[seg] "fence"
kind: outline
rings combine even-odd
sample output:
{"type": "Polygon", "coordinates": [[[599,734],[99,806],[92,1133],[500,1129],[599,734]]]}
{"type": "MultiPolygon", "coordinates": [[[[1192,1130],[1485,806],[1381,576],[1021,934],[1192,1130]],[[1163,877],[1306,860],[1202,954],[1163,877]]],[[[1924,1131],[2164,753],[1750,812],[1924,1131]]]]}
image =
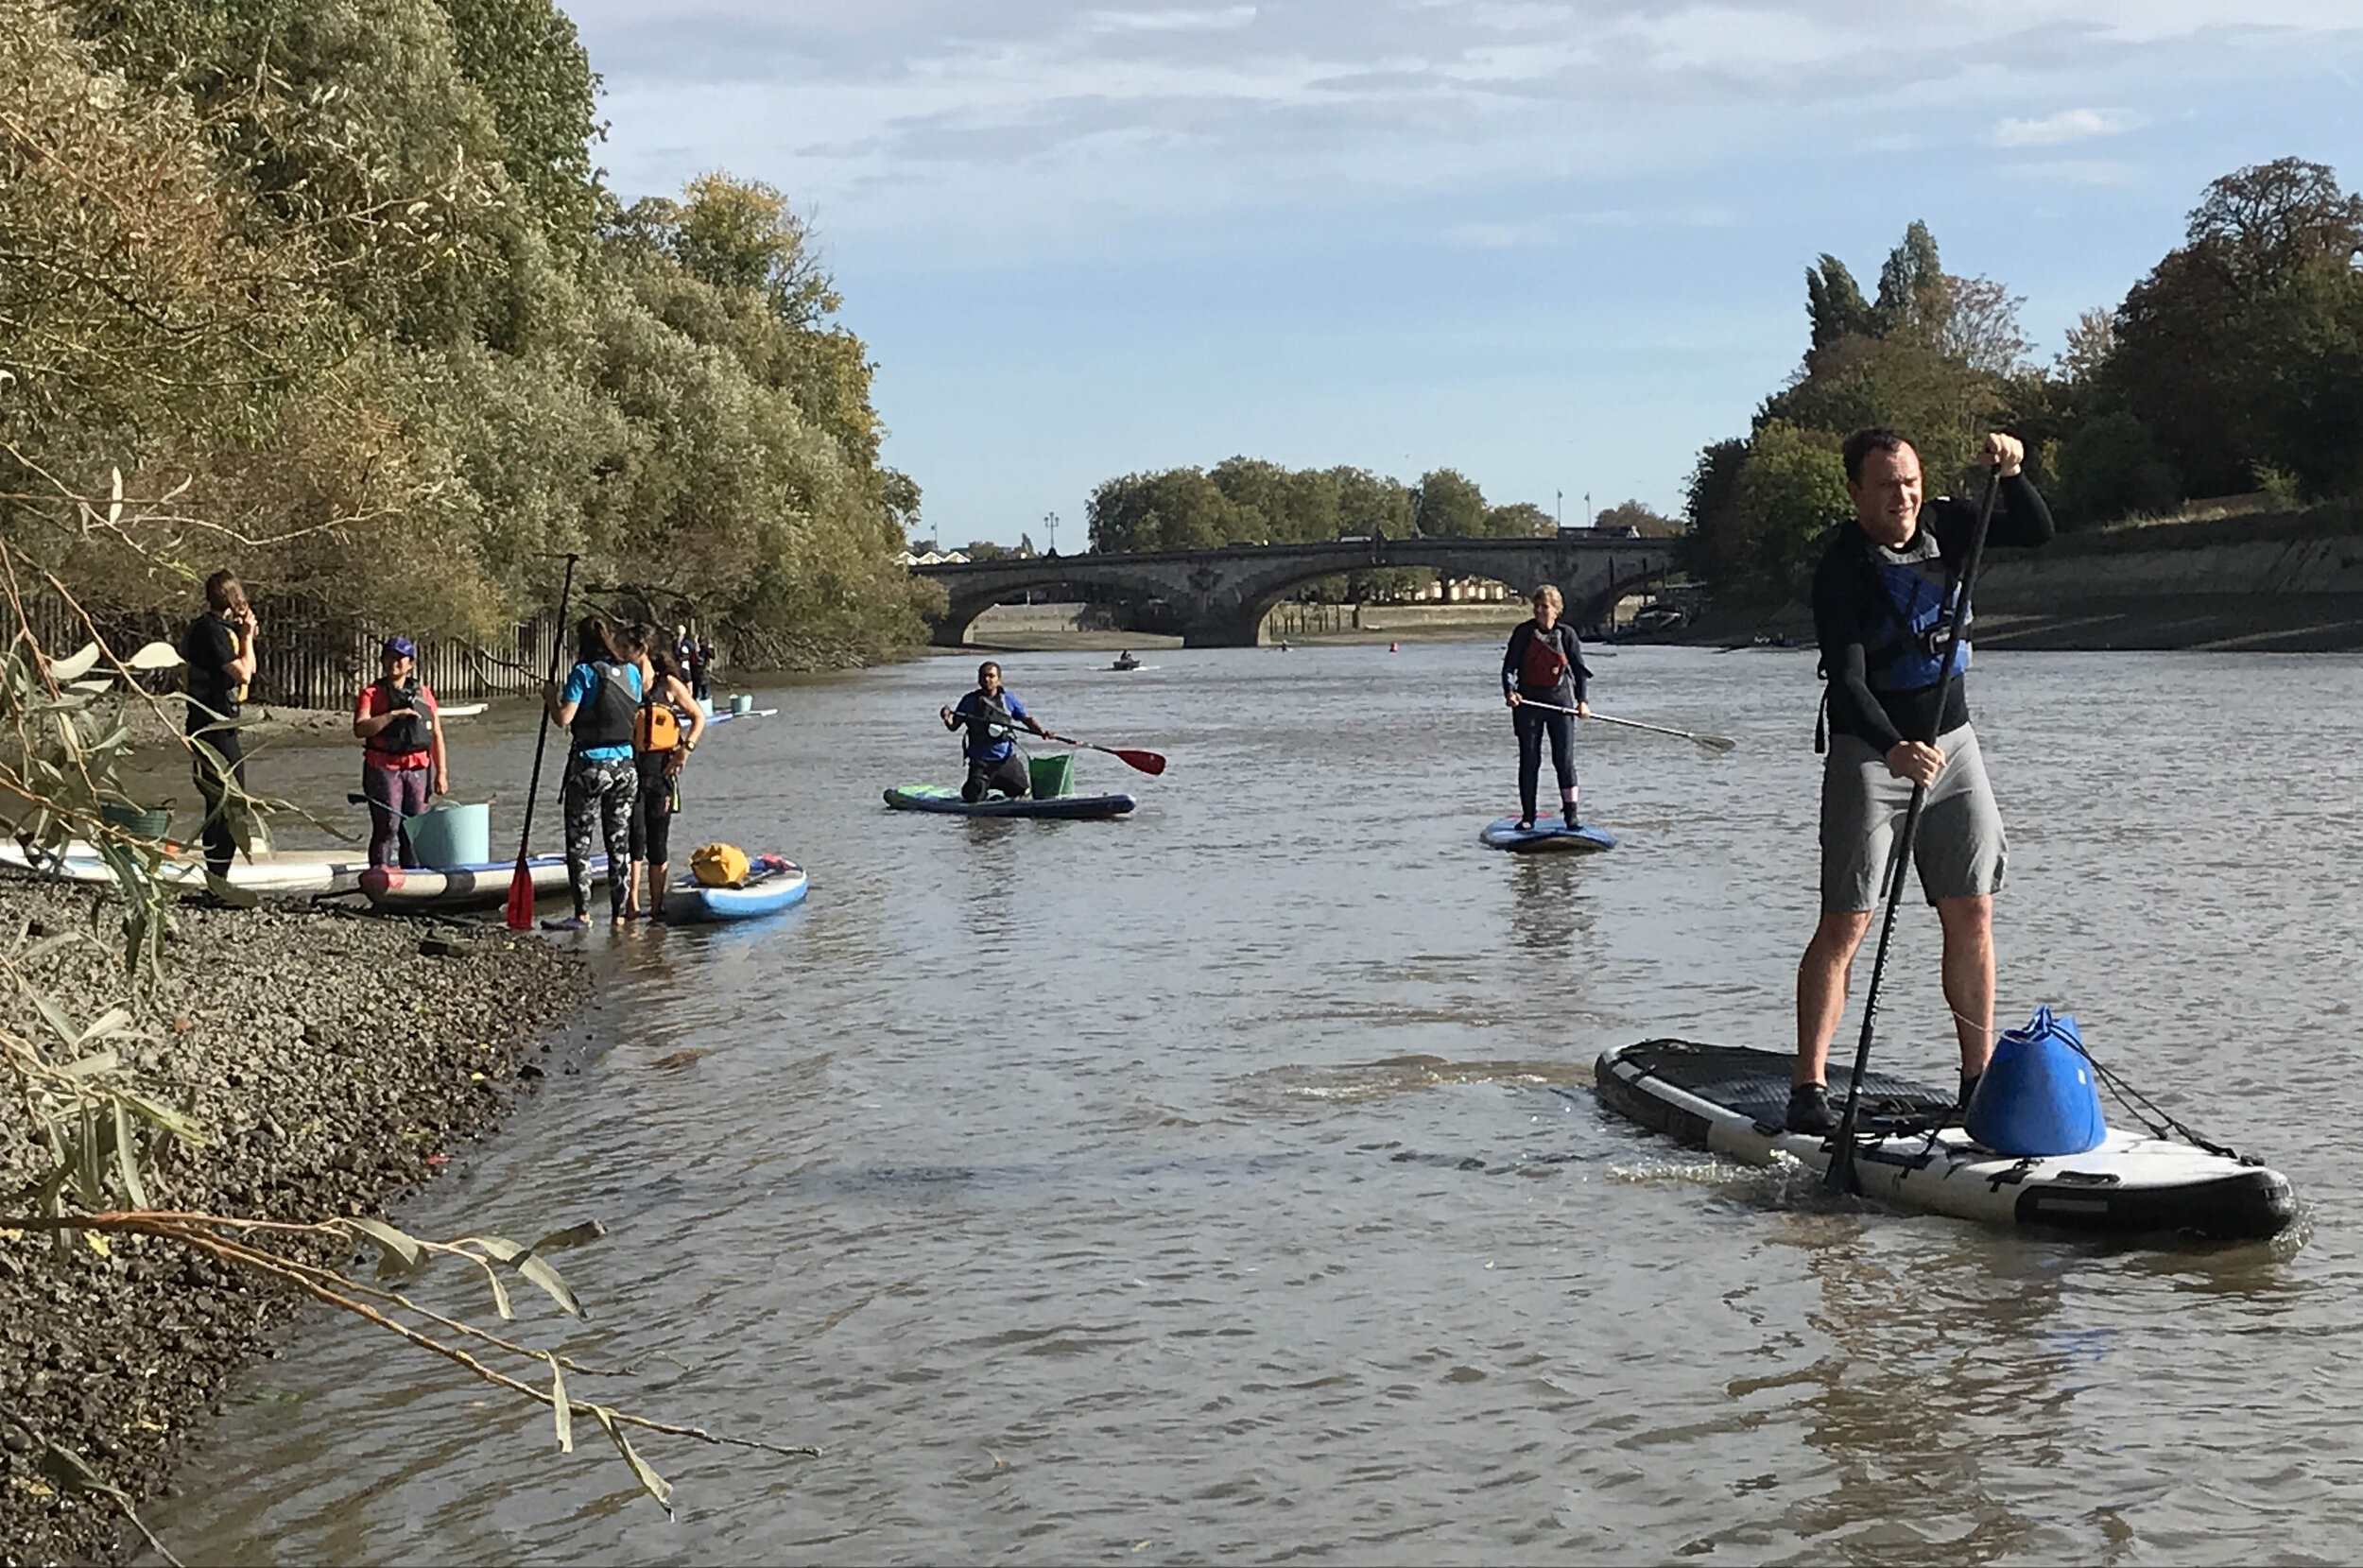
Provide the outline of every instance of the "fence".
{"type": "MultiPolygon", "coordinates": [[[[376,676],[383,639],[395,629],[375,629],[347,618],[329,616],[302,600],[280,598],[254,601],[260,635],[249,701],[254,705],[335,709],[349,707],[361,686],[376,676]]],[[[491,646],[454,637],[416,637],[419,677],[444,701],[464,701],[538,691],[560,631],[552,616],[514,625],[509,635],[491,646]]],[[[64,601],[44,590],[23,596],[25,625],[52,657],[71,652],[89,641],[89,629],[64,601]]],[[[178,645],[187,620],[161,612],[120,613],[93,610],[92,622],[115,654],[127,655],[147,642],[160,639],[178,645]]],[[[179,676],[166,671],[153,683],[159,688],[178,687],[179,676]]]]}

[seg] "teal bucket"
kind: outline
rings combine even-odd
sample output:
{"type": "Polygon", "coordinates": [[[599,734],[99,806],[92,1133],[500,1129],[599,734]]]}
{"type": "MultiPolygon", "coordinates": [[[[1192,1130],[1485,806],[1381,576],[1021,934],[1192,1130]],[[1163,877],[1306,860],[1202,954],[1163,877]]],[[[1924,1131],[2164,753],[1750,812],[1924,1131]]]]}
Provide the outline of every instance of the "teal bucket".
{"type": "Polygon", "coordinates": [[[487,864],[490,860],[489,804],[446,802],[407,819],[404,825],[414,854],[425,867],[441,870],[487,864]]]}
{"type": "Polygon", "coordinates": [[[753,707],[753,697],[750,694],[735,694],[729,698],[730,712],[734,715],[743,715],[751,712],[753,707]]]}

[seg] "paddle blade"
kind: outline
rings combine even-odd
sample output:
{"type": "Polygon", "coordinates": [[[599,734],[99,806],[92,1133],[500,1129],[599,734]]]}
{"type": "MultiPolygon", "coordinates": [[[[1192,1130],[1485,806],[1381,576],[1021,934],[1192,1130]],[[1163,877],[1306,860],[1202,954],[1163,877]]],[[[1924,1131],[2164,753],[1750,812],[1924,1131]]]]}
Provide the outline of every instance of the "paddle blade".
{"type": "Polygon", "coordinates": [[[1732,751],[1737,743],[1730,737],[1708,734],[1694,734],[1691,738],[1707,750],[1719,753],[1732,751]]]}
{"type": "Polygon", "coordinates": [[[1166,768],[1166,759],[1164,755],[1150,751],[1128,749],[1111,749],[1113,754],[1135,769],[1153,776],[1162,774],[1166,768]]]}
{"type": "Polygon", "coordinates": [[[522,855],[514,867],[504,907],[504,922],[509,929],[521,931],[533,929],[535,909],[535,896],[532,877],[525,859],[522,855]]]}

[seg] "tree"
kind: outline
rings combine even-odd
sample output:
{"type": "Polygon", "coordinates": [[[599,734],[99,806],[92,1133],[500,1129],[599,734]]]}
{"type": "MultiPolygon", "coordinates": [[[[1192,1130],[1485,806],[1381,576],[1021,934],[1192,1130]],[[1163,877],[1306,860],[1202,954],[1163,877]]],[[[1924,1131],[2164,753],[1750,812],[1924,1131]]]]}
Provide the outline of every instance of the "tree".
{"type": "Polygon", "coordinates": [[[1837,438],[1834,434],[1770,420],[1757,429],[1738,477],[1733,503],[1740,554],[1761,573],[1785,575],[1794,583],[1802,568],[1809,575],[1812,549],[1828,530],[1853,515],[1837,438]]]}
{"type": "Polygon", "coordinates": [[[1747,567],[1739,536],[1737,504],[1739,479],[1751,449],[1747,438],[1732,438],[1707,444],[1696,461],[1685,485],[1684,513],[1690,543],[1685,554],[1689,570],[1713,581],[1731,582],[1743,576],[1747,567]]]}
{"type": "Polygon", "coordinates": [[[1595,526],[1611,529],[1632,527],[1643,538],[1678,538],[1687,531],[1682,522],[1661,514],[1636,499],[1629,499],[1599,512],[1595,520],[1595,526]]]}
{"type": "Polygon", "coordinates": [[[2231,494],[2255,486],[2261,467],[2285,472],[2312,493],[2334,493],[2363,479],[2363,277],[2354,264],[2363,241],[2363,198],[2340,194],[2331,170],[2291,158],[2237,171],[2215,181],[2191,215],[2185,242],[2131,288],[2116,315],[2105,378],[2117,404],[2137,417],[2197,495],[2231,494]]]}
{"type": "Polygon", "coordinates": [[[1192,467],[1127,475],[1101,483],[1093,492],[1087,509],[1091,548],[1101,551],[1122,551],[1208,548],[1241,540],[1261,540],[1265,532],[1260,513],[1241,508],[1223,493],[1204,471],[1192,467]]]}
{"type": "Polygon", "coordinates": [[[1811,328],[1810,348],[1822,350],[1848,336],[1878,336],[1878,317],[1842,261],[1825,252],[1807,272],[1808,312],[1811,328]]]}
{"type": "Polygon", "coordinates": [[[2112,521],[2137,512],[2155,512],[2172,508],[2181,492],[2177,477],[2154,438],[2132,414],[2120,408],[2081,425],[2061,441],[2056,460],[2059,474],[2050,498],[2064,521],[2073,523],[2112,521]]]}
{"type": "Polygon", "coordinates": [[[1484,534],[1487,505],[1478,486],[1453,469],[1434,469],[1423,475],[1415,494],[1414,528],[1422,535],[1431,537],[1480,537],[1484,534]]]}
{"type": "Polygon", "coordinates": [[[1873,336],[1886,336],[1900,331],[1935,325],[1929,319],[1940,310],[1940,287],[1943,277],[1936,241],[1924,222],[1915,219],[1882,267],[1872,318],[1876,326],[1873,336]]]}
{"type": "Polygon", "coordinates": [[[2186,235],[2189,245],[2221,247],[2241,272],[2264,280],[2276,280],[2316,262],[2350,265],[2363,249],[2363,197],[2344,192],[2330,166],[2288,157],[2237,170],[2212,182],[2188,219],[2186,235]]]}
{"type": "Polygon", "coordinates": [[[1490,537],[1546,537],[1557,531],[1553,515],[1532,502],[1518,502],[1489,508],[1484,518],[1483,532],[1490,537]]]}

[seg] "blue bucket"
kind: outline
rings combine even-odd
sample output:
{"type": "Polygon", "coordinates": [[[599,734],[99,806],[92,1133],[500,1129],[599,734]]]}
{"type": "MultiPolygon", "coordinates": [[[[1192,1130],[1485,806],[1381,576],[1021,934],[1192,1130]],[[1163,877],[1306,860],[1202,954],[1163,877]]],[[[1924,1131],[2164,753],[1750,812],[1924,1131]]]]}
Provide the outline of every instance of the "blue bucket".
{"type": "Polygon", "coordinates": [[[413,853],[425,867],[440,870],[484,865],[490,861],[489,804],[447,802],[406,819],[404,825],[413,853]]]}
{"type": "Polygon", "coordinates": [[[2095,1072],[2084,1052],[2073,1015],[2054,1015],[2048,1007],[2039,1007],[2027,1026],[2003,1033],[1978,1083],[1965,1120],[1966,1130],[1979,1145],[2005,1155],[2044,1157],[2080,1153],[2097,1146],[2107,1135],[2095,1072]]]}

